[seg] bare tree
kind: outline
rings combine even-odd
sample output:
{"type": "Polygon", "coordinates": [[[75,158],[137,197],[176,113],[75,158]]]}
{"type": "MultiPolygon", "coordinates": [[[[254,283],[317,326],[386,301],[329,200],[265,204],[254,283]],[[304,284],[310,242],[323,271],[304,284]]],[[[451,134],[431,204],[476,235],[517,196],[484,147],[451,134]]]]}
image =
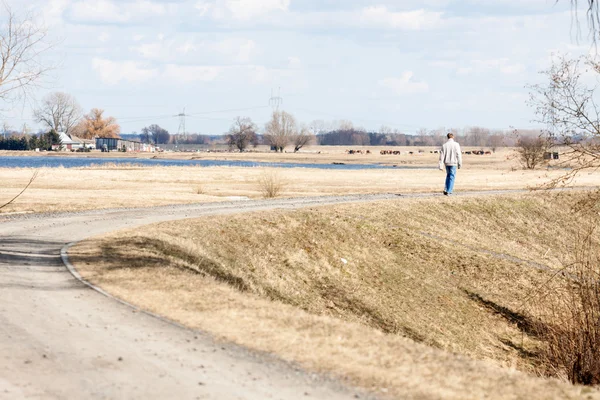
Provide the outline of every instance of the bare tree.
{"type": "MultiPolygon", "coordinates": [[[[590,29],[592,40],[595,43],[597,39],[600,35],[600,6],[598,0],[586,0],[588,6],[586,15],[590,29]]],[[[579,0],[571,0],[572,10],[577,18],[577,8],[581,1],[579,0]]],[[[555,1],[558,2],[558,0],[555,1]]]]}
{"type": "Polygon", "coordinates": [[[442,146],[446,140],[446,133],[444,129],[440,128],[432,130],[431,130],[427,133],[430,138],[431,145],[436,146],[442,146]]]}
{"type": "Polygon", "coordinates": [[[279,152],[283,152],[284,148],[288,145],[297,132],[297,124],[295,118],[290,114],[284,111],[275,111],[272,116],[272,119],[266,124],[265,131],[265,138],[269,144],[279,152]]]}
{"type": "Polygon", "coordinates": [[[40,106],[34,112],[34,116],[37,122],[45,124],[50,129],[70,135],[72,130],[77,124],[81,118],[83,113],[81,107],[73,96],[63,92],[53,92],[44,97],[40,106]]]}
{"type": "Polygon", "coordinates": [[[257,128],[250,118],[246,117],[238,117],[235,120],[228,133],[226,136],[226,140],[230,148],[236,147],[242,153],[248,146],[256,140],[256,132],[257,128]]]}
{"type": "Polygon", "coordinates": [[[294,152],[298,152],[302,147],[312,144],[316,141],[315,135],[311,132],[309,128],[304,126],[292,137],[292,142],[294,145],[294,152]]]}
{"type": "Polygon", "coordinates": [[[538,122],[548,125],[548,132],[553,146],[561,146],[561,166],[572,168],[559,180],[563,182],[571,181],[582,169],[592,169],[600,167],[600,106],[597,102],[596,86],[590,86],[586,83],[590,79],[584,79],[583,73],[600,75],[600,63],[589,57],[571,59],[564,57],[558,57],[549,69],[541,73],[547,77],[547,83],[530,86],[530,104],[534,109],[538,122]]]}
{"type": "Polygon", "coordinates": [[[149,126],[143,128],[141,133],[140,138],[143,143],[166,144],[170,143],[171,136],[169,132],[165,129],[156,124],[152,124],[149,126]]]}
{"type": "Polygon", "coordinates": [[[330,124],[325,121],[321,119],[322,120],[316,120],[312,121],[309,125],[315,134],[319,134],[324,133],[331,129],[330,124]]]}
{"type": "Polygon", "coordinates": [[[498,148],[505,145],[504,138],[505,140],[504,134],[500,131],[496,131],[498,132],[495,132],[489,136],[489,142],[492,152],[496,152],[498,148]]]}
{"type": "Polygon", "coordinates": [[[393,131],[391,127],[384,125],[382,125],[379,129],[379,133],[385,135],[390,135],[393,131]]]}
{"type": "Polygon", "coordinates": [[[120,127],[117,123],[115,117],[103,117],[104,110],[95,108],[87,114],[84,117],[78,125],[74,129],[74,134],[79,137],[86,139],[92,139],[96,137],[105,138],[118,138],[120,133],[120,127]]]}
{"type": "Polygon", "coordinates": [[[481,127],[476,126],[469,128],[467,135],[467,145],[480,147],[484,147],[487,145],[488,139],[490,133],[489,129],[481,127]]]}
{"type": "Polygon", "coordinates": [[[2,125],[3,135],[4,138],[6,138],[7,134],[9,134],[11,130],[11,128],[10,124],[6,121],[4,121],[2,125]]]}
{"type": "Polygon", "coordinates": [[[534,169],[539,165],[544,162],[544,156],[548,149],[548,140],[542,134],[538,136],[519,136],[518,132],[516,132],[517,137],[517,141],[515,150],[518,156],[520,162],[525,169],[534,169]]]}
{"type": "Polygon", "coordinates": [[[38,24],[32,14],[18,15],[6,3],[1,2],[0,9],[4,10],[2,20],[0,24],[0,100],[7,102],[25,99],[32,89],[39,85],[41,78],[52,68],[40,60],[41,55],[52,47],[46,42],[47,34],[46,28],[38,24]]]}
{"type": "Polygon", "coordinates": [[[353,122],[349,120],[342,120],[338,121],[339,130],[343,130],[347,131],[355,129],[353,122]]]}

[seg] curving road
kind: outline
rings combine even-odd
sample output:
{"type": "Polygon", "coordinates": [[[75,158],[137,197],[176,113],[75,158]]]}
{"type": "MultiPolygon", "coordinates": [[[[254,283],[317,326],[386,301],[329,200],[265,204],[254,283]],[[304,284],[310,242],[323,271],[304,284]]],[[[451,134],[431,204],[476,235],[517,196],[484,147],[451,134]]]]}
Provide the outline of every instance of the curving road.
{"type": "MultiPolygon", "coordinates": [[[[180,327],[131,308],[90,289],[71,275],[61,261],[60,251],[66,244],[110,231],[163,221],[212,215],[282,208],[294,208],[399,198],[392,194],[383,194],[221,203],[161,207],[141,209],[121,209],[73,213],[0,217],[0,399],[151,399],[176,398],[181,399],[345,399],[370,396],[328,378],[308,373],[270,356],[247,351],[236,346],[216,343],[209,336],[180,327]]],[[[467,195],[482,195],[525,192],[521,191],[496,191],[492,192],[472,192],[467,195]]],[[[440,194],[416,194],[402,197],[432,197],[440,194]]]]}
{"type": "Polygon", "coordinates": [[[60,250],[65,244],[114,230],[163,221],[237,212],[387,199],[395,195],[329,197],[162,207],[142,209],[123,209],[73,213],[0,217],[0,399],[147,399],[151,398],[204,399],[346,399],[364,395],[333,380],[302,371],[298,368],[269,356],[250,352],[235,346],[216,343],[208,336],[179,327],[133,309],[90,289],[71,275],[61,261],[60,250]]]}

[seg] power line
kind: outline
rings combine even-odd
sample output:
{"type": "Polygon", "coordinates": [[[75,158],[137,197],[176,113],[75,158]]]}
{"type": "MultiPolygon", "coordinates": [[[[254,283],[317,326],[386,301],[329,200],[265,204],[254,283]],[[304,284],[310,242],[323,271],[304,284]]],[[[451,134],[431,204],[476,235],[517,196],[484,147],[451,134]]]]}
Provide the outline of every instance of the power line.
{"type": "Polygon", "coordinates": [[[273,108],[273,112],[278,112],[279,108],[283,103],[283,99],[281,96],[281,88],[279,87],[277,96],[274,96],[273,91],[273,89],[271,89],[271,96],[269,100],[269,106],[273,108]]]}
{"type": "Polygon", "coordinates": [[[258,106],[254,107],[242,108],[234,109],[230,109],[214,111],[200,112],[198,113],[188,114],[188,116],[195,116],[211,114],[216,114],[230,112],[248,111],[267,108],[269,106],[258,106]]]}
{"type": "Polygon", "coordinates": [[[176,146],[177,144],[177,140],[181,139],[185,139],[187,138],[186,129],[186,119],[187,115],[185,112],[185,108],[184,106],[183,112],[175,116],[179,117],[179,122],[180,120],[176,141],[176,146]]]}

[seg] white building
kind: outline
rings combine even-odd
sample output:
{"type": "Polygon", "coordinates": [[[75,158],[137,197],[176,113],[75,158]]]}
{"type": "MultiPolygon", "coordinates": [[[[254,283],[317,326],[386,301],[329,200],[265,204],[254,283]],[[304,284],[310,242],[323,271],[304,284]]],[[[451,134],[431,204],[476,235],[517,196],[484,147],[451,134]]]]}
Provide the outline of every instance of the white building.
{"type": "Polygon", "coordinates": [[[95,141],[93,140],[82,139],[74,136],[70,136],[63,132],[58,133],[62,145],[53,145],[52,148],[53,150],[57,150],[61,149],[69,151],[74,151],[85,147],[91,149],[95,149],[96,147],[95,141]]]}

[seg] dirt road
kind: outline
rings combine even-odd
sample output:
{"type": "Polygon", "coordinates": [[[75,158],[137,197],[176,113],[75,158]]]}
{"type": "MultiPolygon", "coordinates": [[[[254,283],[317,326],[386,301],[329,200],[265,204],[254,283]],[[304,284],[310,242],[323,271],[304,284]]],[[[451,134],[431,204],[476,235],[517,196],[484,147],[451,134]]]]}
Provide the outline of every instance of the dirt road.
{"type": "Polygon", "coordinates": [[[60,250],[67,243],[115,230],[162,221],[237,212],[386,199],[395,195],[372,195],[243,202],[59,214],[0,217],[0,399],[36,398],[51,399],[142,399],[154,398],[201,399],[348,399],[366,395],[332,380],[304,372],[295,367],[265,355],[254,354],[234,346],[216,343],[208,336],[178,327],[134,310],[90,289],[72,277],[61,261],[60,250]]]}

